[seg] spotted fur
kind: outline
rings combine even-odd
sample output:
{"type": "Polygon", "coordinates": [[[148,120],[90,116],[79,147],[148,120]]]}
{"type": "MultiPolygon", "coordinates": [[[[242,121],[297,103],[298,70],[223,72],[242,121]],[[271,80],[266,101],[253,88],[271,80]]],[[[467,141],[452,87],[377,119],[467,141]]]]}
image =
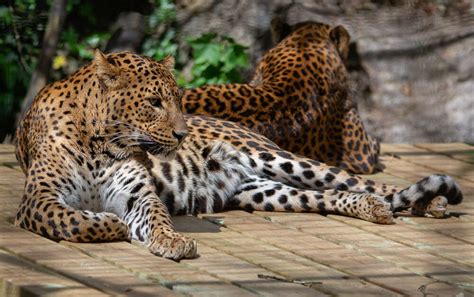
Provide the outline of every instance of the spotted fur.
{"type": "Polygon", "coordinates": [[[169,161],[154,160],[153,174],[160,184],[160,197],[164,197],[166,205],[171,212],[177,214],[213,212],[234,208],[250,210],[285,211],[302,211],[336,213],[352,216],[379,223],[390,223],[394,212],[414,207],[419,208],[418,215],[429,209],[435,212],[432,206],[433,199],[439,196],[446,197],[436,201],[438,209],[443,210],[447,203],[456,204],[462,202],[462,194],[457,184],[451,177],[443,175],[432,175],[405,189],[374,182],[349,173],[339,168],[330,166],[314,160],[298,156],[282,149],[264,137],[234,123],[207,117],[186,115],[189,136],[173,160],[169,161]],[[192,178],[182,184],[182,177],[185,181],[192,172],[192,178]]]}
{"type": "Polygon", "coordinates": [[[97,51],[94,61],[69,77],[46,87],[36,97],[31,107],[22,120],[17,131],[17,156],[26,175],[25,191],[15,221],[16,225],[53,239],[85,242],[134,239],[145,243],[152,253],[174,259],[191,258],[196,255],[196,241],[175,232],[169,214],[190,214],[215,212],[235,208],[253,210],[335,213],[351,216],[379,223],[390,223],[394,211],[413,208],[418,215],[428,212],[442,217],[447,203],[456,204],[461,202],[462,194],[456,182],[448,176],[432,175],[405,189],[376,183],[348,173],[343,170],[285,151],[265,137],[231,122],[200,116],[184,116],[179,109],[180,92],[170,71],[173,63],[170,58],[159,62],[130,53],[111,54],[106,56],[97,51]]]}
{"type": "Polygon", "coordinates": [[[264,135],[286,150],[345,169],[351,172],[361,174],[373,173],[377,167],[379,151],[379,144],[365,129],[349,90],[346,69],[343,62],[347,56],[350,36],[342,26],[333,28],[325,24],[310,22],[301,23],[291,26],[275,19],[272,24],[275,40],[280,42],[264,55],[257,67],[251,83],[245,84],[210,85],[185,91],[182,107],[188,113],[212,116],[238,123],[264,135]]]}

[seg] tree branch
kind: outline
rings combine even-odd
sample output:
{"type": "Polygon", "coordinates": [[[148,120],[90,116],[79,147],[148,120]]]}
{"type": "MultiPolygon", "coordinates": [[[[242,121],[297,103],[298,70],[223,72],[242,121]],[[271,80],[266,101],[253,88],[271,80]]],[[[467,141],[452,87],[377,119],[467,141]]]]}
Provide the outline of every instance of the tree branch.
{"type": "Polygon", "coordinates": [[[14,14],[14,10],[11,1],[10,1],[9,5],[9,9],[12,19],[12,27],[14,35],[17,52],[21,65],[26,72],[30,72],[30,69],[24,59],[23,54],[23,49],[19,34],[18,29],[16,25],[14,14]]]}
{"type": "Polygon", "coordinates": [[[52,60],[56,50],[59,38],[60,31],[64,22],[66,14],[66,4],[67,0],[54,0],[51,6],[47,25],[45,33],[43,37],[41,53],[36,67],[32,75],[27,94],[23,100],[21,112],[23,114],[28,109],[37,93],[45,86],[48,80],[52,60]]]}

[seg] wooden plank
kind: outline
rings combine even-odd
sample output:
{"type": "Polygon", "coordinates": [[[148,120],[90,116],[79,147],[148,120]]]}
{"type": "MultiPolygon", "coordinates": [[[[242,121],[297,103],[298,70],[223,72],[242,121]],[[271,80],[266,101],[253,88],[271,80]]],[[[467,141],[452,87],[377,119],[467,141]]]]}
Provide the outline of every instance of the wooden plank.
{"type": "Polygon", "coordinates": [[[14,166],[19,164],[14,153],[1,153],[0,151],[0,165],[14,166]]]}
{"type": "Polygon", "coordinates": [[[24,174],[23,173],[13,169],[4,166],[0,166],[0,185],[3,185],[9,188],[19,189],[23,189],[25,178],[24,174]]]}
{"type": "Polygon", "coordinates": [[[405,187],[410,185],[413,183],[408,180],[392,175],[389,174],[385,172],[379,172],[379,173],[372,175],[366,177],[377,182],[392,185],[403,187],[405,187]]]}
{"type": "MultiPolygon", "coordinates": [[[[406,222],[412,218],[401,217],[396,220],[396,225],[383,226],[366,224],[352,224],[353,220],[333,216],[332,219],[340,221],[345,224],[354,226],[356,230],[348,235],[343,234],[337,238],[323,237],[329,240],[333,239],[353,245],[360,251],[378,258],[387,260],[414,272],[421,274],[429,274],[431,278],[459,286],[474,286],[474,250],[471,245],[462,238],[463,233],[473,233],[470,229],[465,228],[456,235],[441,232],[438,227],[443,224],[448,227],[453,222],[428,218],[418,218],[419,220],[430,221],[428,229],[419,224],[414,225],[406,222]],[[362,236],[352,237],[356,234],[361,232],[362,236]],[[378,237],[371,239],[369,235],[378,237]],[[392,226],[397,226],[393,230],[392,226]]],[[[459,225],[467,222],[461,222],[456,218],[451,219],[459,225]]]]}
{"type": "Polygon", "coordinates": [[[15,155],[15,147],[12,145],[1,144],[0,147],[0,165],[3,165],[14,166],[18,164],[18,162],[15,155]]]}
{"type": "Polygon", "coordinates": [[[174,218],[178,230],[198,239],[198,245],[199,259],[182,260],[180,264],[151,255],[145,248],[119,243],[93,244],[76,244],[63,242],[63,244],[79,249],[91,256],[124,268],[130,271],[138,273],[143,277],[154,279],[176,291],[196,296],[220,296],[224,291],[226,296],[270,295],[275,296],[287,296],[290,292],[303,296],[324,296],[326,295],[298,284],[284,283],[278,281],[259,279],[258,274],[276,275],[281,276],[272,272],[204,244],[194,232],[201,234],[206,237],[225,241],[230,235],[222,231],[218,226],[196,218],[183,216],[174,218]]]}
{"type": "Polygon", "coordinates": [[[439,154],[426,154],[428,155],[408,156],[403,156],[402,159],[411,163],[420,165],[430,169],[434,172],[438,173],[442,173],[450,175],[459,179],[464,179],[471,182],[474,182],[474,164],[454,159],[448,156],[443,155],[439,154]]]}
{"type": "MultiPolygon", "coordinates": [[[[313,285],[314,289],[304,286],[300,284],[284,282],[272,279],[261,279],[259,275],[278,277],[282,279],[287,279],[279,270],[271,271],[261,265],[240,257],[237,257],[228,251],[224,252],[218,247],[216,248],[203,243],[203,240],[198,240],[200,257],[193,260],[184,260],[187,264],[205,272],[214,274],[238,286],[253,292],[261,296],[329,296],[321,289],[317,283],[313,285]]],[[[313,279],[305,279],[309,286],[313,283],[313,279]]],[[[270,249],[267,245],[264,249],[270,249]]],[[[275,258],[274,261],[279,261],[275,258]]]]}
{"type": "Polygon", "coordinates": [[[385,161],[386,168],[384,171],[385,174],[388,174],[402,179],[407,180],[413,183],[427,176],[437,173],[443,173],[441,172],[436,172],[436,170],[422,165],[410,162],[404,158],[399,159],[392,159],[386,162],[385,161]]]}
{"type": "Polygon", "coordinates": [[[418,148],[411,144],[394,144],[382,143],[381,146],[381,153],[384,154],[392,155],[397,155],[405,153],[410,154],[424,152],[428,151],[427,150],[423,148],[418,148]]]}
{"type": "Polygon", "coordinates": [[[39,295],[56,296],[107,296],[107,294],[61,275],[46,270],[42,267],[21,259],[16,256],[1,250],[0,251],[0,296],[35,296],[39,295]]]}
{"type": "MultiPolygon", "coordinates": [[[[188,261],[190,265],[198,265],[211,272],[225,275],[231,279],[239,279],[239,284],[249,286],[249,284],[260,285],[262,281],[255,280],[257,273],[266,273],[256,271],[249,267],[249,263],[267,270],[267,274],[276,274],[286,279],[299,280],[310,282],[321,282],[321,284],[316,284],[312,287],[323,293],[340,296],[351,295],[356,291],[365,296],[377,295],[397,295],[396,291],[391,291],[317,262],[297,254],[291,247],[277,244],[267,240],[267,236],[274,236],[289,244],[296,243],[297,246],[310,250],[331,249],[333,245],[322,240],[316,239],[285,227],[276,225],[241,211],[234,211],[211,215],[202,215],[202,217],[212,221],[223,218],[225,227],[221,227],[218,233],[211,233],[194,231],[186,233],[212,249],[212,255],[203,254],[201,259],[188,261]],[[238,263],[237,268],[231,268],[238,263]],[[254,217],[260,221],[255,222],[254,217]],[[235,263],[231,267],[229,263],[235,263]]],[[[274,283],[271,291],[265,293],[288,295],[288,290],[283,288],[276,288],[274,283]]],[[[199,223],[187,224],[183,225],[179,220],[177,224],[181,230],[186,230],[186,226],[195,226],[199,223]]],[[[199,222],[200,225],[209,225],[210,223],[199,222]]]]}
{"type": "MultiPolygon", "coordinates": [[[[321,264],[343,271],[352,277],[365,280],[373,284],[401,293],[411,295],[416,294],[419,287],[436,279],[421,276],[414,272],[384,260],[362,250],[363,244],[372,244],[367,247],[379,247],[384,251],[405,246],[401,244],[347,225],[347,235],[339,232],[318,234],[318,228],[313,225],[314,220],[328,221],[332,219],[313,214],[305,217],[306,221],[299,221],[298,229],[289,221],[279,226],[261,217],[262,213],[258,212],[253,215],[242,213],[239,214],[225,214],[220,216],[226,226],[232,230],[253,237],[321,264]],[[290,240],[285,234],[281,234],[277,229],[294,230],[290,240]],[[311,233],[304,233],[307,229],[315,230],[311,233]],[[367,267],[372,267],[372,272],[367,267]],[[399,285],[405,283],[404,287],[399,285]],[[327,248],[323,247],[326,243],[327,248]],[[274,229],[270,231],[265,229],[274,229]],[[267,225],[263,227],[258,226],[267,225]]],[[[438,292],[463,292],[458,284],[454,282],[450,284],[438,284],[432,288],[438,292]]],[[[457,270],[454,261],[452,271],[466,274],[464,270],[457,270]]],[[[264,212],[263,216],[273,217],[273,212],[264,212]]],[[[351,218],[345,218],[351,220],[374,225],[368,222],[351,218]]],[[[294,218],[303,214],[293,214],[294,218]]],[[[405,247],[413,250],[415,253],[416,249],[405,247]]],[[[277,214],[277,218],[283,217],[277,214]]],[[[288,216],[292,214],[284,214],[288,216]]]]}
{"type": "Polygon", "coordinates": [[[0,144],[0,153],[14,153],[15,151],[15,146],[11,144],[0,144]]]}
{"type": "Polygon", "coordinates": [[[474,146],[468,144],[462,143],[429,143],[425,144],[414,144],[413,146],[417,148],[423,149],[438,153],[444,153],[456,151],[462,151],[467,152],[474,151],[474,146]]]}
{"type": "Polygon", "coordinates": [[[49,270],[90,287],[94,288],[108,294],[116,295],[139,296],[174,296],[177,294],[170,290],[156,283],[140,279],[131,273],[118,268],[110,264],[94,259],[72,249],[29,232],[12,226],[5,223],[0,223],[0,249],[7,251],[9,253],[26,260],[36,265],[42,266],[49,270]]]}
{"type": "MultiPolygon", "coordinates": [[[[121,268],[152,281],[158,282],[174,291],[194,296],[219,296],[223,291],[228,296],[254,296],[255,294],[248,290],[241,288],[230,283],[204,271],[185,264],[176,262],[152,255],[149,251],[142,247],[137,246],[122,242],[94,244],[81,244],[66,242],[61,242],[61,244],[72,247],[94,258],[121,268]]],[[[201,245],[198,252],[202,253],[201,245]]]]}
{"type": "Polygon", "coordinates": [[[13,169],[4,166],[0,166],[0,221],[5,221],[13,224],[14,219],[21,197],[23,193],[24,185],[24,174],[13,169]]]}
{"type": "MultiPolygon", "coordinates": [[[[237,252],[241,253],[250,252],[257,253],[263,256],[267,253],[274,252],[279,252],[279,248],[256,241],[251,238],[246,238],[235,232],[223,227],[195,217],[188,216],[174,217],[176,229],[198,240],[198,251],[201,256],[197,259],[181,261],[188,265],[211,274],[228,281],[238,286],[261,295],[276,296],[287,296],[291,295],[300,296],[326,296],[325,291],[316,285],[311,289],[300,284],[289,283],[268,279],[262,279],[257,276],[260,274],[276,276],[283,278],[288,278],[288,275],[282,273],[282,269],[276,270],[264,265],[247,257],[236,256],[237,252]]],[[[298,264],[294,262],[290,264],[296,269],[301,268],[298,264]]],[[[273,260],[281,263],[281,258],[275,257],[273,260]]],[[[307,281],[313,280],[308,278],[307,281]]]]}

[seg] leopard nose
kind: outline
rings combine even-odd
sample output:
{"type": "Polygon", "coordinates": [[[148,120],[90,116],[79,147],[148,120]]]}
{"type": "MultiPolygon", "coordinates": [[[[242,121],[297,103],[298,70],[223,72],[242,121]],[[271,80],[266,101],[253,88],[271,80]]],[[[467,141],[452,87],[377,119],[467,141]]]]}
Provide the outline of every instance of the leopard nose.
{"type": "Polygon", "coordinates": [[[172,134],[178,141],[179,142],[181,142],[188,134],[188,132],[186,131],[173,131],[172,134]]]}

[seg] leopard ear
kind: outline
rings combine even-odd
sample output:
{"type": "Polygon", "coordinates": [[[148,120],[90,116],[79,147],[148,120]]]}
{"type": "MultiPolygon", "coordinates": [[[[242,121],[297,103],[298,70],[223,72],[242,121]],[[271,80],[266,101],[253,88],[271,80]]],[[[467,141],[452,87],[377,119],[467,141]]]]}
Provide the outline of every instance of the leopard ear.
{"type": "Polygon", "coordinates": [[[335,45],[341,57],[344,61],[346,60],[348,56],[350,40],[350,36],[346,29],[342,26],[337,26],[330,31],[330,37],[333,42],[335,45]]]}
{"type": "Polygon", "coordinates": [[[103,53],[97,48],[94,53],[94,58],[93,62],[96,68],[96,72],[102,85],[106,87],[109,90],[116,90],[121,88],[125,86],[125,80],[123,76],[119,67],[111,63],[103,53]]]}
{"type": "Polygon", "coordinates": [[[159,62],[171,71],[173,71],[175,66],[175,60],[173,56],[169,55],[168,56],[161,60],[159,62]]]}
{"type": "Polygon", "coordinates": [[[271,33],[272,41],[273,45],[275,45],[281,41],[287,36],[291,33],[291,26],[282,19],[282,18],[277,16],[272,19],[271,24],[271,33]]]}

